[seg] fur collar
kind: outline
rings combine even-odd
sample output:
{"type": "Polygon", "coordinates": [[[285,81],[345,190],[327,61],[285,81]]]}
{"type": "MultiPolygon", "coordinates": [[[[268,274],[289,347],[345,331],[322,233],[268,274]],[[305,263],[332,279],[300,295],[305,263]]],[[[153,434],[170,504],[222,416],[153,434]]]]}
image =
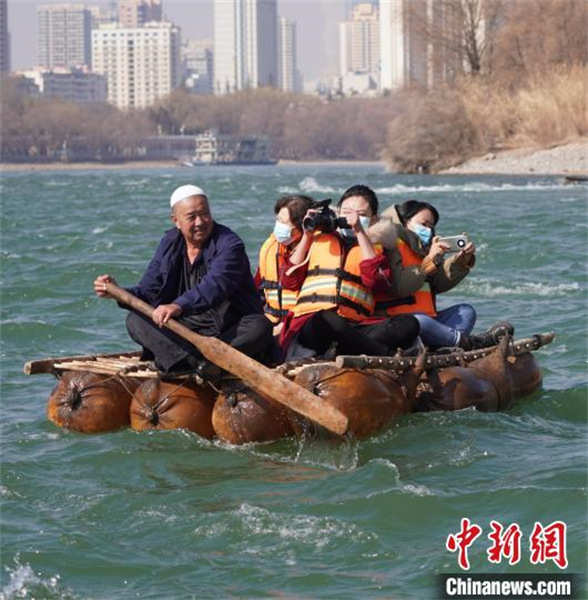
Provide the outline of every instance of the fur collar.
{"type": "Polygon", "coordinates": [[[397,231],[392,219],[388,218],[387,216],[381,215],[376,223],[369,227],[367,233],[370,240],[373,244],[378,244],[387,249],[391,249],[395,247],[397,236],[397,231]]]}

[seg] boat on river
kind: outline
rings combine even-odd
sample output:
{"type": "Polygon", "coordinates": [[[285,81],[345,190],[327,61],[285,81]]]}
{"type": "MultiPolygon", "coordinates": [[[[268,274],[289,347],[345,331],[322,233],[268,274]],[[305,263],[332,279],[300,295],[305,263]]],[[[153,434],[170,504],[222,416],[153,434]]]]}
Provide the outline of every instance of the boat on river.
{"type": "MultiPolygon", "coordinates": [[[[166,375],[158,371],[152,362],[141,360],[140,352],[111,354],[50,358],[25,363],[25,374],[53,374],[58,380],[49,398],[47,412],[49,419],[58,426],[84,433],[107,432],[130,426],[135,430],[187,429],[207,439],[217,439],[232,444],[264,442],[316,432],[322,427],[274,398],[255,391],[243,380],[229,375],[212,385],[194,374],[166,375]]],[[[402,415],[413,412],[457,410],[472,407],[485,412],[502,411],[511,408],[514,402],[531,394],[541,387],[542,374],[533,352],[553,341],[554,333],[545,333],[514,341],[508,334],[497,345],[479,350],[465,351],[456,348],[444,353],[431,353],[424,350],[414,357],[399,352],[394,357],[337,356],[330,360],[317,358],[283,364],[273,369],[277,378],[282,376],[315,395],[323,402],[344,414],[348,422],[345,432],[359,439],[377,434],[391,425],[402,415]]]]}

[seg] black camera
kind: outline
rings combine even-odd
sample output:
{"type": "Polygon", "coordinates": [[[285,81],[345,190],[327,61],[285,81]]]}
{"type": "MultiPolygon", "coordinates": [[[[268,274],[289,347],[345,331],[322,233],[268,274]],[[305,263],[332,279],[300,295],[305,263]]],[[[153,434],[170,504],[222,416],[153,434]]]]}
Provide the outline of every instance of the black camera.
{"type": "Polygon", "coordinates": [[[320,231],[324,233],[330,233],[340,228],[345,229],[349,229],[350,227],[347,221],[344,217],[339,217],[329,206],[331,199],[327,199],[316,203],[311,207],[318,211],[304,218],[302,222],[302,226],[305,231],[320,231]]]}

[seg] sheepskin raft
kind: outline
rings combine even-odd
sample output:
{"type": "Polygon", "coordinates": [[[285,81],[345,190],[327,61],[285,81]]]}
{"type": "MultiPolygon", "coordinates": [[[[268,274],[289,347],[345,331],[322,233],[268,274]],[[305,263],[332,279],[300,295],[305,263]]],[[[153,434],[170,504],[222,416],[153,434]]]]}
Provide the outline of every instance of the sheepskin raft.
{"type": "MultiPolygon", "coordinates": [[[[272,399],[263,397],[235,377],[226,377],[217,385],[210,384],[193,375],[171,376],[160,373],[150,361],[141,361],[139,352],[51,358],[25,363],[25,374],[52,374],[59,379],[49,399],[47,413],[50,420],[59,426],[85,433],[105,432],[129,426],[138,430],[184,428],[208,439],[216,438],[231,444],[270,441],[315,430],[318,426],[272,399]]],[[[541,372],[532,352],[554,340],[554,333],[545,333],[516,341],[504,336],[497,346],[466,352],[456,349],[446,353],[422,353],[408,357],[400,352],[394,357],[338,356],[333,360],[314,359],[280,365],[275,370],[338,409],[349,419],[349,433],[358,438],[374,435],[392,423],[402,414],[425,411],[456,410],[473,406],[482,411],[499,411],[509,409],[516,400],[531,394],[541,387],[541,372]]]]}

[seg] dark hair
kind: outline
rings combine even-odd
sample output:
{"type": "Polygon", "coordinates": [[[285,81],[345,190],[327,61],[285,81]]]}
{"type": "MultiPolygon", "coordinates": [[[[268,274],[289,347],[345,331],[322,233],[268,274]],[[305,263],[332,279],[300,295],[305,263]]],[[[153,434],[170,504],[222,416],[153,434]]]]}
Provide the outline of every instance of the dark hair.
{"type": "Polygon", "coordinates": [[[439,214],[436,208],[430,204],[426,202],[414,200],[409,200],[397,207],[398,214],[403,225],[404,225],[414,216],[420,212],[427,209],[430,210],[433,215],[435,225],[439,222],[439,214]]]}
{"type": "Polygon", "coordinates": [[[359,196],[363,198],[368,202],[373,215],[377,215],[379,204],[378,199],[374,191],[369,186],[358,184],[347,189],[343,194],[338,202],[337,206],[341,207],[343,201],[350,197],[359,196]]]}
{"type": "Polygon", "coordinates": [[[274,207],[274,211],[276,216],[282,208],[286,207],[289,213],[291,222],[296,228],[301,229],[303,219],[307,211],[316,203],[311,197],[303,195],[289,195],[281,198],[277,201],[274,207]]]}

